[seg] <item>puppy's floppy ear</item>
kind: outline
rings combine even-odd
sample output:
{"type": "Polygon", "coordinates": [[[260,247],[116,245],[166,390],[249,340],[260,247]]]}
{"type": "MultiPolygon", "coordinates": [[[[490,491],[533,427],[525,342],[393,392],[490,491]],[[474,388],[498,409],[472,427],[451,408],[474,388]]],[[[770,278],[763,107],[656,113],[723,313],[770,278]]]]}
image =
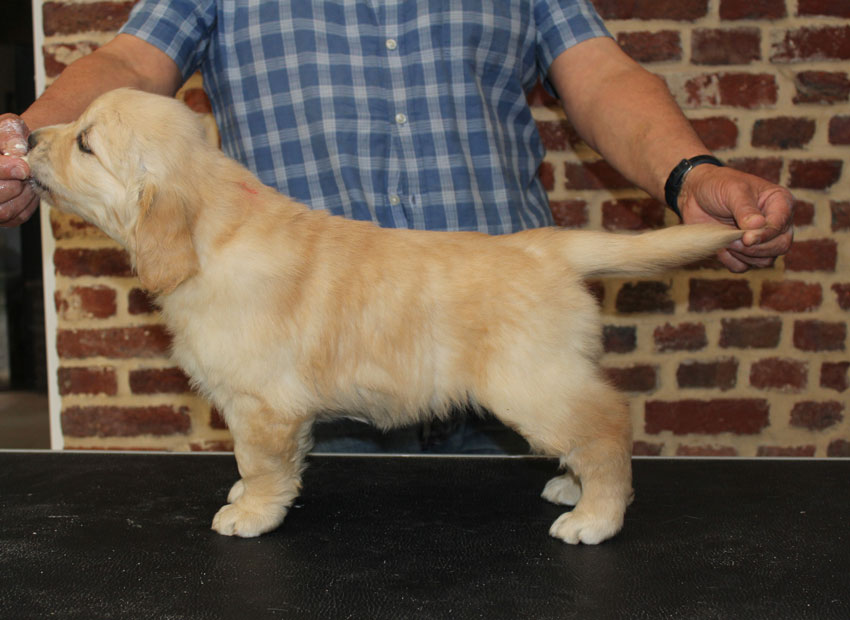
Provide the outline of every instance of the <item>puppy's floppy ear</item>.
{"type": "Polygon", "coordinates": [[[197,272],[199,267],[198,258],[192,242],[190,215],[184,200],[173,190],[162,190],[152,185],[146,185],[140,195],[139,214],[135,234],[135,265],[138,276],[143,286],[150,291],[160,293],[168,293],[197,272]]]}

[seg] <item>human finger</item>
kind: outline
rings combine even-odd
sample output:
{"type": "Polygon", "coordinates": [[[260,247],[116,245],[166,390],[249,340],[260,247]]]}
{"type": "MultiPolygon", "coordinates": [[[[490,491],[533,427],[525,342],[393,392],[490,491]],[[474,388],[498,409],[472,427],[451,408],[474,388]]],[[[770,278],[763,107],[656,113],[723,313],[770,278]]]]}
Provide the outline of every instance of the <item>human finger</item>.
{"type": "Polygon", "coordinates": [[[28,149],[26,137],[27,138],[29,131],[24,121],[19,116],[12,114],[4,114],[0,116],[0,154],[19,157],[25,155],[28,149]]]}
{"type": "Polygon", "coordinates": [[[3,218],[2,209],[0,209],[0,227],[9,228],[21,225],[30,219],[40,204],[40,198],[33,193],[29,201],[23,203],[23,207],[12,214],[8,220],[3,218]]]}

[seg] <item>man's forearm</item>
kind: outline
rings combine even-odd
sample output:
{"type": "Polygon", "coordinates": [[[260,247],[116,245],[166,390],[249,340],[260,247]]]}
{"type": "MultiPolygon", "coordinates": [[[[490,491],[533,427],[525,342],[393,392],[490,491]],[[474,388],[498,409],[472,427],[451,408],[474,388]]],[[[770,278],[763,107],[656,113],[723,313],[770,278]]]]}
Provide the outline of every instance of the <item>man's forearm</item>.
{"type": "Polygon", "coordinates": [[[100,94],[121,87],[132,87],[160,94],[172,95],[180,85],[180,76],[175,65],[160,52],[151,46],[129,35],[120,36],[100,49],[68,66],[50,87],[21,115],[30,130],[48,125],[73,121],[100,94]]]}
{"type": "Polygon", "coordinates": [[[554,62],[550,77],[561,95],[566,113],[583,138],[625,176],[659,200],[664,200],[664,185],[670,172],[684,158],[709,153],[671,96],[664,82],[629,59],[608,38],[585,42],[566,52],[554,62]]]}

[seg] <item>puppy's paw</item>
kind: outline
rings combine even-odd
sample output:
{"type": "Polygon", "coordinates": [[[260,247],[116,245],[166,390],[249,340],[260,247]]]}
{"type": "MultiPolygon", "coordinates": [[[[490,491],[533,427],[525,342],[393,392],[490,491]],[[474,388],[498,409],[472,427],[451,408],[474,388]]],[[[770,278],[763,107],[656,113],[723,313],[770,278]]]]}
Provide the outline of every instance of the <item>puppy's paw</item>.
{"type": "Polygon", "coordinates": [[[223,506],[214,517],[212,524],[212,529],[221,534],[229,536],[237,536],[246,538],[255,537],[277,528],[283,521],[287,513],[285,508],[270,504],[262,504],[237,500],[233,503],[223,506]]]}
{"type": "Polygon", "coordinates": [[[547,501],[560,505],[575,506],[581,497],[582,490],[580,485],[571,474],[564,474],[548,481],[541,495],[547,501]]]}
{"type": "Polygon", "coordinates": [[[602,518],[589,515],[578,510],[562,514],[550,528],[550,535],[571,544],[597,544],[614,536],[622,527],[623,518],[602,518]]]}
{"type": "Polygon", "coordinates": [[[244,482],[241,478],[234,484],[228,494],[227,499],[227,503],[231,504],[235,502],[243,495],[245,487],[244,482]]]}

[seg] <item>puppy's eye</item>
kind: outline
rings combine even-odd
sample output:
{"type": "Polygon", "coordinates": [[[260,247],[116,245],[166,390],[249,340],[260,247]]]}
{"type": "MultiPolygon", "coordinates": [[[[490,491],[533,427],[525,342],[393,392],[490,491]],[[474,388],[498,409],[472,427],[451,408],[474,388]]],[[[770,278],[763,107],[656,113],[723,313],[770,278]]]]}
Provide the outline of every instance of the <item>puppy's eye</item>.
{"type": "Polygon", "coordinates": [[[84,133],[80,132],[77,137],[77,144],[80,151],[86,154],[93,154],[92,150],[89,147],[86,141],[84,133]]]}

